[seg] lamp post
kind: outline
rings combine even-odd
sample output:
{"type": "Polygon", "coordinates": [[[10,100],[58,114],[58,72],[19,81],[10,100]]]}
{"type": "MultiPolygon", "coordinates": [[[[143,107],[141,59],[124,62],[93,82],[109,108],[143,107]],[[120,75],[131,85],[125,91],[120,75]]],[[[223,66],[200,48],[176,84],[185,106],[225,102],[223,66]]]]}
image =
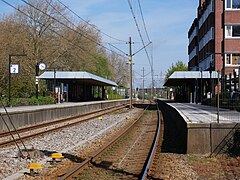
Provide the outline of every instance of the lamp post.
{"type": "Polygon", "coordinates": [[[54,83],[53,88],[54,94],[56,97],[56,92],[55,87],[56,89],[56,69],[54,67],[54,83]]]}
{"type": "Polygon", "coordinates": [[[210,77],[210,87],[209,85],[210,89],[210,106],[212,102],[212,70],[213,66],[212,68],[212,62],[210,62],[210,71],[209,69],[210,77]]]}
{"type": "Polygon", "coordinates": [[[202,78],[202,72],[203,74],[202,67],[200,71],[201,75],[201,80],[200,85],[201,83],[200,87],[201,85],[200,94],[201,98],[200,96],[201,102],[202,105],[203,97],[203,85],[202,80],[203,76],[202,78]]]}
{"type": "Polygon", "coordinates": [[[38,99],[38,91],[39,77],[39,64],[37,63],[35,67],[35,71],[36,81],[35,83],[36,87],[36,99],[38,99]]]}
{"type": "Polygon", "coordinates": [[[11,74],[14,73],[18,73],[18,66],[16,67],[12,67],[11,60],[12,62],[12,57],[15,56],[27,56],[27,54],[9,54],[9,67],[8,65],[9,70],[9,74],[8,78],[9,76],[8,83],[8,94],[9,104],[10,108],[12,106],[11,103],[11,74]]]}
{"type": "MultiPolygon", "coordinates": [[[[197,89],[199,89],[200,89],[200,102],[202,103],[203,97],[202,98],[203,94],[203,89],[202,85],[203,85],[202,81],[203,77],[202,75],[203,71],[203,68],[198,66],[197,69],[200,73],[200,88],[199,88],[199,84],[197,82],[197,89]]],[[[196,80],[198,81],[198,79],[196,80]]]]}
{"type": "Polygon", "coordinates": [[[219,116],[220,114],[219,115],[220,111],[219,112],[220,104],[220,86],[219,88],[220,84],[219,77],[220,76],[220,72],[218,71],[217,70],[218,75],[218,79],[217,82],[218,80],[217,85],[217,123],[219,123],[219,116]]]}
{"type": "MultiPolygon", "coordinates": [[[[219,109],[220,109],[220,80],[218,79],[220,79],[219,75],[220,77],[220,72],[218,69],[217,74],[218,74],[217,85],[217,123],[219,123],[219,119],[220,113],[219,109]]],[[[222,69],[222,85],[223,83],[222,89],[221,91],[224,92],[225,92],[225,77],[224,79],[225,73],[225,59],[223,56],[222,69]]],[[[211,92],[212,94],[212,89],[213,89],[211,81],[212,67],[213,69],[212,64],[210,61],[210,84],[211,92]]],[[[231,54],[230,52],[226,53],[225,52],[221,53],[206,53],[209,55],[213,54],[215,55],[217,54],[225,56],[223,55],[227,54],[231,54]]],[[[210,98],[211,99],[212,99],[211,95],[210,98]]]]}

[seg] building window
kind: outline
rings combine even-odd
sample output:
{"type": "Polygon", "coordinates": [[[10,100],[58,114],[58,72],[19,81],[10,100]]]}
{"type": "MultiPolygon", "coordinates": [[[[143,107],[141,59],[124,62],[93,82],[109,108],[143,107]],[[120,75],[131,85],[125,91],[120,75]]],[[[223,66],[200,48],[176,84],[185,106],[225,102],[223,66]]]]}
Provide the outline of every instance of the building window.
{"type": "Polygon", "coordinates": [[[227,0],[226,4],[226,8],[229,9],[231,8],[231,0],[227,0]]]}
{"type": "Polygon", "coordinates": [[[240,54],[232,54],[232,65],[239,65],[240,63],[240,54]]]}
{"type": "Polygon", "coordinates": [[[236,26],[232,26],[232,36],[235,37],[240,37],[240,25],[236,26]]]}
{"type": "Polygon", "coordinates": [[[240,0],[226,0],[226,6],[225,4],[226,9],[240,9],[240,0]]]}
{"type": "Polygon", "coordinates": [[[225,35],[225,37],[232,37],[232,26],[226,26],[225,35]]]}
{"type": "Polygon", "coordinates": [[[240,7],[240,0],[232,0],[232,8],[235,9],[239,9],[240,7]]]}
{"type": "Polygon", "coordinates": [[[230,54],[226,54],[226,55],[225,59],[226,57],[225,63],[226,65],[230,65],[231,63],[231,55],[230,54]]]}
{"type": "Polygon", "coordinates": [[[226,27],[225,25],[225,37],[229,38],[230,37],[240,37],[240,25],[235,25],[231,26],[227,25],[226,27]]]}
{"type": "Polygon", "coordinates": [[[225,64],[228,65],[240,65],[240,54],[238,53],[234,54],[226,54],[225,57],[225,64]]]}

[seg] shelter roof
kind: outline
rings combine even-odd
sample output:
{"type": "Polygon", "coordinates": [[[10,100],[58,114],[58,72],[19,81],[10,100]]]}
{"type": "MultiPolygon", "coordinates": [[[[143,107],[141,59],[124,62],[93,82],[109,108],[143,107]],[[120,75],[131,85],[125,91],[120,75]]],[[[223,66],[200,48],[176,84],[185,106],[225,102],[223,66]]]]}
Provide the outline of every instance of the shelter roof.
{"type": "Polygon", "coordinates": [[[197,79],[217,79],[218,77],[218,72],[216,71],[212,71],[211,75],[209,71],[175,71],[167,80],[164,84],[164,86],[180,86],[186,83],[190,83],[195,81],[197,79]]]}
{"type": "Polygon", "coordinates": [[[55,79],[60,80],[58,79],[65,80],[77,80],[81,82],[86,82],[94,85],[111,86],[117,86],[117,84],[116,83],[112,81],[101,77],[87,72],[75,71],[46,71],[38,77],[41,79],[47,79],[45,80],[55,79]]]}

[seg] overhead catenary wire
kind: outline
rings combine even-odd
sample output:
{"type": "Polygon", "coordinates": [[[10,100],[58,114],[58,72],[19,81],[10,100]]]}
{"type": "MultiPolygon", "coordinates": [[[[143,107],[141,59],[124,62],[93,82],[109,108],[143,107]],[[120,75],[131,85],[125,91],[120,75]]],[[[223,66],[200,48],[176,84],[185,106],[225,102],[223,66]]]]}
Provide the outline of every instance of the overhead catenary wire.
{"type": "MultiPolygon", "coordinates": [[[[73,42],[66,38],[62,35],[56,31],[50,28],[48,29],[57,35],[65,40],[70,44],[77,47],[83,51],[83,52],[92,57],[95,58],[94,54],[91,53],[84,48],[78,45],[73,43],[73,42]]],[[[35,19],[29,15],[13,5],[8,2],[4,0],[0,0],[3,2],[14,9],[18,11],[29,18],[36,22],[45,27],[46,25],[35,19]]],[[[111,67],[115,68],[117,67],[115,67],[110,64],[109,64],[111,67]]],[[[123,57],[125,58],[125,56],[120,56],[123,57]]],[[[64,51],[63,55],[65,53],[64,51]]]]}
{"type": "MultiPolygon", "coordinates": [[[[81,17],[67,6],[59,0],[57,0],[63,7],[67,9],[80,19],[90,26],[98,32],[112,39],[119,41],[119,43],[123,43],[126,44],[127,42],[123,40],[118,39],[107,34],[103,32],[94,25],[88,22],[88,21],[81,17]]],[[[121,50],[122,49],[115,47],[117,46],[111,45],[114,43],[106,43],[109,44],[114,48],[125,55],[127,55],[126,53],[121,50]]],[[[65,19],[75,26],[74,23],[73,23],[69,20],[63,15],[61,14],[65,19]]],[[[50,2],[47,1],[49,0],[44,0],[48,2],[46,3],[50,3],[48,4],[57,11],[56,8],[53,7],[50,2]]],[[[60,13],[59,10],[58,12],[60,13]]],[[[77,28],[79,29],[78,26],[77,28]]]]}
{"type": "MultiPolygon", "coordinates": [[[[4,0],[0,0],[3,2],[7,4],[8,5],[21,13],[31,19],[35,22],[38,23],[43,26],[46,27],[46,25],[42,23],[38,20],[35,19],[23,11],[13,5],[9,3],[4,0]]],[[[48,29],[56,34],[69,42],[71,42],[71,41],[64,37],[64,36],[60,34],[56,31],[50,28],[48,29]]],[[[75,45],[81,49],[81,50],[86,51],[83,47],[79,46],[75,45]]],[[[73,44],[72,42],[71,44],[73,44]]]]}
{"type": "MultiPolygon", "coordinates": [[[[80,31],[83,31],[78,27],[71,21],[66,17],[55,7],[51,4],[52,3],[48,1],[50,0],[45,0],[52,8],[66,20],[76,28],[80,31]]],[[[125,55],[127,55],[125,52],[115,46],[110,43],[108,43],[108,44],[116,49],[125,55]]],[[[87,33],[86,33],[92,41],[96,41],[87,33]]],[[[63,6],[69,10],[70,12],[71,10],[64,5],[63,6]]],[[[88,22],[83,19],[82,19],[83,21],[89,24],[88,22]]],[[[101,31],[96,28],[93,28],[95,29],[100,32],[101,31]]],[[[92,27],[94,27],[93,24],[92,27]]],[[[112,50],[111,50],[112,52],[114,51],[112,50]]],[[[85,33],[84,31],[83,33],[85,33]]],[[[124,43],[126,43],[125,41],[124,43]]]]}
{"type": "Polygon", "coordinates": [[[151,41],[148,34],[145,22],[142,9],[141,5],[140,0],[138,0],[138,3],[141,15],[143,23],[143,24],[147,38],[149,42],[151,41]]]}
{"type": "Polygon", "coordinates": [[[137,28],[138,33],[140,37],[142,43],[145,48],[144,49],[148,60],[151,66],[151,69],[153,65],[150,59],[148,52],[147,52],[145,43],[143,39],[143,37],[141,33],[140,28],[137,21],[135,14],[133,10],[132,4],[131,4],[130,0],[128,0],[128,3],[133,17],[135,24],[137,28]]]}
{"type": "Polygon", "coordinates": [[[116,52],[110,49],[98,42],[94,41],[90,38],[85,35],[86,34],[81,33],[74,29],[70,27],[64,23],[60,21],[54,17],[48,14],[37,7],[28,2],[24,0],[20,0],[22,1],[26,4],[42,13],[55,21],[69,29],[78,34],[93,42],[99,46],[113,53],[119,54],[120,56],[124,56],[123,55],[116,52]]]}
{"type": "MultiPolygon", "coordinates": [[[[151,68],[152,82],[152,95],[153,93],[154,82],[153,78],[154,74],[153,69],[153,58],[152,56],[152,61],[150,58],[148,52],[146,48],[146,46],[144,42],[143,37],[141,33],[140,28],[137,21],[132,5],[130,1],[131,0],[128,0],[129,7],[131,11],[135,24],[137,28],[138,33],[140,37],[141,41],[145,51],[147,58],[151,68]]],[[[139,3],[140,5],[140,2],[139,3]]],[[[140,6],[141,8],[141,5],[140,6]]]]}
{"type": "MultiPolygon", "coordinates": [[[[65,37],[61,34],[55,30],[49,27],[48,28],[48,29],[57,35],[65,40],[70,44],[77,47],[77,48],[81,49],[84,53],[89,55],[94,58],[96,58],[96,56],[77,44],[75,44],[67,38],[65,37]]],[[[9,6],[13,8],[21,13],[27,17],[38,23],[44,27],[46,27],[46,25],[32,17],[28,14],[21,10],[20,8],[16,7],[8,2],[4,0],[0,0],[5,3],[9,6]]],[[[126,59],[126,53],[125,56],[122,55],[113,51],[110,52],[112,52],[117,55],[118,55],[124,59],[126,59]]],[[[114,67],[111,63],[110,64],[109,62],[109,66],[113,67],[112,68],[117,70],[118,72],[121,68],[114,67]]],[[[62,53],[65,54],[65,53],[66,52],[62,53]]],[[[125,67],[124,70],[125,72],[125,67]]]]}
{"type": "MultiPolygon", "coordinates": [[[[32,17],[18,8],[4,0],[0,0],[5,3],[11,7],[18,11],[29,18],[43,26],[46,27],[46,25],[37,20],[36,20],[32,17]]],[[[86,50],[82,47],[74,44],[68,39],[66,38],[62,35],[56,31],[50,28],[48,29],[64,39],[70,43],[74,45],[80,49],[87,54],[90,55],[92,54],[88,53],[90,52],[86,53],[88,51],[86,50]]]]}
{"type": "Polygon", "coordinates": [[[128,54],[121,50],[121,49],[110,43],[108,43],[108,45],[118,50],[127,56],[128,56],[128,54]]]}
{"type": "MultiPolygon", "coordinates": [[[[19,133],[12,121],[12,120],[4,104],[1,95],[0,98],[1,104],[4,109],[9,121],[17,135],[20,141],[28,155],[27,158],[30,159],[30,155],[22,139],[21,138],[19,133]]],[[[10,134],[13,140],[19,151],[21,157],[24,157],[23,153],[20,147],[17,142],[17,141],[14,136],[9,126],[4,118],[0,112],[1,119],[3,120],[3,121],[8,130],[8,131],[10,134]]]]}
{"type": "MultiPolygon", "coordinates": [[[[48,1],[50,0],[45,0],[49,5],[50,6],[59,14],[67,21],[71,24],[77,29],[80,31],[83,31],[78,27],[71,21],[66,17],[57,9],[51,4],[52,3],[48,1]]],[[[123,51],[115,46],[109,43],[107,43],[122,53],[127,56],[127,54],[123,51]]],[[[87,39],[97,43],[88,33],[86,33],[88,35],[85,35],[90,37],[86,37],[87,39]]],[[[108,48],[110,51],[114,52],[111,48],[111,50],[108,48]]],[[[69,8],[68,9],[71,11],[69,8]]],[[[85,22],[87,23],[86,20],[85,22]]],[[[82,32],[84,33],[86,32],[82,32]]]]}
{"type": "Polygon", "coordinates": [[[59,14],[68,22],[72,25],[74,26],[72,27],[74,27],[83,33],[87,34],[85,35],[89,37],[86,38],[89,40],[91,39],[91,41],[96,42],[93,38],[93,37],[90,36],[87,32],[83,32],[83,30],[78,27],[71,21],[65,16],[64,17],[63,13],[59,12],[61,11],[59,10],[55,7],[53,6],[51,2],[48,1],[50,0],[45,0],[51,8],[52,8],[59,14]]]}
{"type": "MultiPolygon", "coordinates": [[[[97,45],[101,46],[109,51],[110,51],[117,54],[118,55],[124,58],[126,58],[124,57],[129,55],[127,54],[123,51],[112,44],[110,43],[107,44],[109,45],[121,52],[123,54],[120,54],[107,47],[102,45],[94,40],[81,33],[80,34],[89,40],[96,43],[97,45]],[[125,56],[121,55],[124,54],[125,56]]],[[[80,29],[73,24],[75,23],[73,23],[68,19],[58,10],[54,7],[53,6],[48,0],[45,0],[54,10],[60,14],[63,18],[69,22],[78,29],[80,29]]],[[[54,20],[58,22],[63,25],[65,25],[55,19],[56,18],[50,16],[37,8],[31,4],[29,3],[27,3],[29,5],[35,9],[46,15],[51,18],[54,18],[54,20]]],[[[69,8],[64,5],[62,5],[66,8],[70,11],[72,11],[69,8]]],[[[75,31],[75,30],[67,26],[64,26],[68,28],[69,28],[75,32],[75,31]]],[[[86,22],[88,24],[89,24],[88,22],[83,19],[84,18],[78,17],[80,18],[86,22]]],[[[125,40],[124,42],[123,40],[122,42],[126,44],[125,40]]],[[[26,3],[26,2],[24,1],[26,0],[22,0],[22,1],[26,3]]],[[[116,68],[114,67],[110,64],[111,67],[116,68]]],[[[80,33],[78,32],[76,32],[76,33],[80,33]]],[[[59,0],[58,2],[60,2],[59,0]]],[[[63,4],[62,2],[61,4],[63,4]]],[[[95,29],[97,29],[96,27],[95,29]]]]}
{"type": "MultiPolygon", "coordinates": [[[[140,9],[141,16],[143,23],[144,28],[146,36],[149,42],[151,42],[150,38],[149,37],[148,31],[147,30],[146,25],[143,14],[142,7],[140,1],[141,0],[138,0],[139,9],[140,9]]],[[[152,59],[151,63],[152,61],[152,67],[153,65],[153,53],[151,53],[151,61],[152,59]]]]}
{"type": "Polygon", "coordinates": [[[119,41],[125,43],[127,42],[123,40],[121,40],[119,39],[111,36],[107,34],[100,30],[101,29],[96,28],[96,26],[90,23],[83,18],[81,17],[67,6],[59,0],[57,0],[58,2],[71,12],[80,19],[89,25],[102,34],[108,37],[117,41],[119,41]]]}

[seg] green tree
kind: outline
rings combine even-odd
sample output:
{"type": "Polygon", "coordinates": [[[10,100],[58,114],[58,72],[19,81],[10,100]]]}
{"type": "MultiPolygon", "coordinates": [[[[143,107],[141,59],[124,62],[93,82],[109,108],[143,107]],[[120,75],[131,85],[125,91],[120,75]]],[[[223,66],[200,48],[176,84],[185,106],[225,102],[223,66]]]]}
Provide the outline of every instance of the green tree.
{"type": "Polygon", "coordinates": [[[97,55],[94,60],[96,62],[94,62],[96,70],[93,73],[99,76],[110,79],[111,75],[111,72],[108,66],[108,59],[106,57],[99,55],[97,55]]]}
{"type": "MultiPolygon", "coordinates": [[[[12,75],[11,94],[13,98],[27,98],[35,95],[35,66],[40,63],[45,63],[48,70],[53,69],[68,71],[86,71],[112,80],[125,86],[128,84],[129,68],[126,64],[126,60],[113,52],[108,52],[101,46],[102,42],[101,33],[90,25],[92,23],[79,22],[75,22],[69,11],[58,3],[52,0],[45,1],[39,0],[26,0],[31,4],[38,9],[26,4],[21,5],[14,13],[4,17],[0,17],[0,93],[7,96],[8,90],[8,66],[8,60],[9,54],[19,54],[23,53],[27,54],[27,57],[12,57],[12,63],[20,64],[20,73],[12,75]]],[[[44,87],[45,86],[40,86],[40,94],[44,87]]]]}
{"type": "Polygon", "coordinates": [[[167,79],[176,71],[187,71],[188,69],[188,68],[182,61],[178,61],[174,64],[176,65],[172,64],[171,66],[167,71],[165,78],[165,83],[167,79]]]}

